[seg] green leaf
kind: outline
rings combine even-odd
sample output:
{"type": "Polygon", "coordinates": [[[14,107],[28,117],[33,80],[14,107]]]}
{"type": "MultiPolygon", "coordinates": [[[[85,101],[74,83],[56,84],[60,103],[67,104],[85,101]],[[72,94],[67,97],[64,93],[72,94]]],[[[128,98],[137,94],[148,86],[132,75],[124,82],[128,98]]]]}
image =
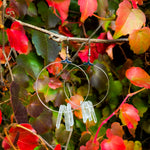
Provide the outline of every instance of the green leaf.
{"type": "Polygon", "coordinates": [[[105,106],[102,110],[102,114],[104,118],[105,117],[109,116],[110,112],[110,110],[109,106],[105,106]]]}
{"type": "Polygon", "coordinates": [[[136,97],[133,99],[133,103],[138,110],[139,112],[140,117],[143,117],[143,115],[148,109],[148,105],[144,102],[146,101],[139,99],[141,98],[136,97]]]}
{"type": "Polygon", "coordinates": [[[62,124],[61,123],[59,129],[56,129],[55,135],[58,142],[59,143],[62,145],[62,144],[66,143],[68,138],[69,132],[67,131],[66,130],[65,126],[62,124]]]}
{"type": "Polygon", "coordinates": [[[36,7],[34,3],[30,3],[29,8],[28,6],[27,14],[32,17],[38,16],[37,15],[37,11],[36,7]]]}
{"type": "Polygon", "coordinates": [[[120,95],[122,90],[122,85],[120,81],[118,80],[110,80],[110,87],[109,96],[110,98],[114,98],[120,95]]]}
{"type": "Polygon", "coordinates": [[[40,14],[43,21],[46,21],[48,17],[47,10],[48,12],[48,6],[44,1],[40,1],[37,5],[38,9],[38,13],[40,14]]]}
{"type": "Polygon", "coordinates": [[[51,112],[47,110],[43,111],[34,121],[33,119],[32,125],[35,130],[40,134],[47,132],[48,130],[52,128],[52,112],[51,112]]]}
{"type": "Polygon", "coordinates": [[[49,39],[48,36],[49,35],[46,35],[40,32],[36,31],[35,30],[32,34],[32,41],[35,46],[37,54],[40,56],[42,56],[45,60],[46,64],[55,60],[58,54],[61,49],[59,45],[54,41],[49,39]]]}
{"type": "Polygon", "coordinates": [[[60,22],[60,20],[53,12],[52,8],[49,8],[45,2],[41,1],[37,4],[38,10],[38,12],[41,16],[42,20],[45,22],[46,28],[53,28],[58,24],[56,23],[60,22]]]}
{"type": "Polygon", "coordinates": [[[48,11],[48,15],[47,24],[47,28],[55,28],[56,26],[60,21],[60,20],[53,12],[52,8],[49,8],[48,11]]]}
{"type": "Polygon", "coordinates": [[[25,71],[34,79],[36,79],[43,66],[42,65],[38,56],[37,57],[34,53],[30,53],[27,55],[22,54],[17,57],[17,64],[24,67],[25,71]]]}

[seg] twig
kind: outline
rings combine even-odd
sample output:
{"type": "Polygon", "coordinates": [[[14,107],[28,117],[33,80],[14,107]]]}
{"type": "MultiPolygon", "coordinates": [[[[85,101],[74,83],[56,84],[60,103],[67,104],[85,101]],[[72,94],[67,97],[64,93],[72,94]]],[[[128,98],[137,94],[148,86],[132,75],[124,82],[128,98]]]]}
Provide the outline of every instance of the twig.
{"type": "Polygon", "coordinates": [[[126,101],[129,97],[131,97],[136,94],[146,89],[144,88],[141,89],[135,92],[131,93],[128,94],[125,98],[117,109],[108,117],[101,123],[98,129],[94,138],[94,143],[96,143],[96,140],[99,132],[102,126],[106,123],[107,123],[107,121],[111,118],[119,111],[122,106],[126,101]]]}
{"type": "Polygon", "coordinates": [[[39,135],[35,133],[29,129],[25,127],[18,124],[17,123],[16,127],[19,127],[31,133],[39,138],[45,147],[46,149],[47,150],[49,149],[45,146],[47,145],[47,146],[53,150],[55,149],[48,143],[46,142],[48,141],[46,141],[39,135]],[[45,145],[45,144],[46,144],[46,145],[45,145]]]}
{"type": "MultiPolygon", "coordinates": [[[[20,23],[22,25],[26,27],[28,27],[35,30],[39,31],[46,34],[50,35],[50,37],[49,38],[57,42],[70,41],[74,41],[84,43],[82,42],[87,42],[89,39],[90,38],[81,38],[73,37],[69,37],[59,34],[55,33],[39,27],[23,22],[12,17],[5,14],[5,17],[12,20],[12,21],[16,21],[20,23]]],[[[107,40],[101,39],[90,39],[90,41],[92,43],[116,43],[128,42],[128,38],[124,38],[120,39],[116,39],[110,40],[105,39],[107,40]]]]}
{"type": "MultiPolygon", "coordinates": [[[[2,51],[5,58],[6,62],[8,65],[8,67],[12,81],[14,81],[13,75],[12,72],[10,65],[5,52],[5,40],[4,29],[2,29],[2,37],[3,41],[2,46],[2,51]]],[[[3,7],[2,20],[4,26],[4,22],[5,10],[7,3],[6,5],[6,0],[3,0],[3,7]]]]}
{"type": "Polygon", "coordinates": [[[69,134],[69,136],[67,140],[67,144],[66,145],[65,150],[67,150],[69,144],[69,140],[70,141],[73,130],[74,129],[72,129],[69,134]]]}

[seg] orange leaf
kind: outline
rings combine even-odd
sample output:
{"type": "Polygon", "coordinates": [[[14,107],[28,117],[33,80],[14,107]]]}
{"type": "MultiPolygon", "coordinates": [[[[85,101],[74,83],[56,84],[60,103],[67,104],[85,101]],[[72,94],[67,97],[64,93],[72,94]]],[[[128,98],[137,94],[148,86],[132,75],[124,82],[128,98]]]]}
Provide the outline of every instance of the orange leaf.
{"type": "Polygon", "coordinates": [[[143,87],[147,88],[148,90],[150,87],[150,78],[149,74],[142,69],[143,68],[137,67],[132,67],[126,71],[126,76],[130,81],[130,82],[136,86],[143,87]]]}
{"type": "Polygon", "coordinates": [[[73,95],[75,96],[71,96],[70,100],[72,101],[66,100],[67,103],[70,103],[72,108],[77,110],[74,111],[75,116],[79,118],[80,119],[82,119],[82,114],[81,107],[77,107],[80,106],[80,101],[83,101],[84,100],[82,96],[77,94],[73,95]]]}
{"type": "Polygon", "coordinates": [[[138,122],[139,120],[140,122],[140,118],[138,114],[138,111],[133,105],[125,103],[125,104],[122,105],[120,109],[120,112],[119,117],[124,125],[128,125],[126,126],[130,129],[134,129],[135,130],[137,126],[138,122]]]}
{"type": "Polygon", "coordinates": [[[132,7],[129,1],[125,0],[119,4],[119,7],[116,14],[117,14],[118,18],[117,16],[116,24],[116,28],[113,38],[116,39],[123,35],[129,34],[133,32],[133,30],[139,29],[145,24],[146,20],[145,14],[139,9],[132,9],[132,7]]]}
{"type": "Polygon", "coordinates": [[[143,28],[138,30],[134,30],[129,36],[129,43],[131,48],[134,52],[136,54],[141,54],[148,50],[148,49],[150,45],[150,28],[146,27],[143,28]]]}
{"type": "Polygon", "coordinates": [[[120,137],[123,137],[124,133],[123,129],[119,122],[113,122],[111,125],[111,129],[110,130],[111,134],[116,135],[120,137]]]}
{"type": "Polygon", "coordinates": [[[78,0],[78,5],[80,5],[81,18],[80,19],[80,20],[83,24],[84,22],[88,17],[93,15],[93,14],[97,9],[97,0],[78,0]]]}
{"type": "Polygon", "coordinates": [[[131,141],[124,140],[125,146],[126,146],[126,150],[134,150],[134,143],[135,142],[131,141]]]}
{"type": "Polygon", "coordinates": [[[57,9],[60,15],[60,19],[62,20],[62,23],[66,20],[68,16],[68,12],[70,3],[70,0],[46,0],[49,6],[49,7],[53,7],[54,9],[54,13],[58,16],[55,9],[57,9]]]}
{"type": "MultiPolygon", "coordinates": [[[[5,64],[6,62],[5,58],[2,52],[2,46],[0,46],[0,60],[1,64],[5,64]]],[[[10,52],[10,46],[5,46],[5,53],[7,57],[8,57],[8,56],[10,52]]],[[[7,59],[10,60],[10,59],[11,58],[7,59]]]]}
{"type": "Polygon", "coordinates": [[[56,75],[60,73],[60,72],[63,68],[63,66],[60,61],[62,60],[60,58],[56,58],[56,60],[54,62],[54,64],[53,64],[48,67],[47,68],[49,73],[54,74],[52,75],[56,75]],[[61,63],[59,63],[59,62],[60,62],[61,63]],[[56,63],[55,63],[55,62],[56,62],[56,63]],[[57,62],[58,62],[58,63],[57,63],[57,62]]]}

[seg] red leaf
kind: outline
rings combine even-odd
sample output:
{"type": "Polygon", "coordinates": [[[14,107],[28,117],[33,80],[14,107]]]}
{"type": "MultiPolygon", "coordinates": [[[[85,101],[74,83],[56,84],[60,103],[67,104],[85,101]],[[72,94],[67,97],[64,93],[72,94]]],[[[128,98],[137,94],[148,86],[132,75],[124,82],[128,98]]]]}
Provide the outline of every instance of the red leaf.
{"type": "Polygon", "coordinates": [[[0,125],[2,121],[2,113],[0,109],[0,125]]]}
{"type": "Polygon", "coordinates": [[[14,22],[11,26],[11,28],[9,29],[7,29],[8,40],[9,40],[11,48],[13,48],[20,54],[24,53],[25,54],[29,53],[28,52],[28,39],[26,35],[25,36],[25,32],[23,26],[18,22],[14,22]]]}
{"type": "Polygon", "coordinates": [[[53,7],[54,9],[54,13],[58,16],[55,9],[57,9],[60,15],[60,19],[62,20],[62,23],[66,20],[68,16],[68,12],[70,3],[70,0],[46,0],[49,6],[49,7],[53,7]]]}
{"type": "Polygon", "coordinates": [[[61,150],[61,145],[59,144],[58,143],[54,149],[55,150],[61,150]]]}
{"type": "Polygon", "coordinates": [[[150,78],[149,74],[142,69],[143,68],[137,67],[132,67],[126,71],[126,76],[130,81],[130,82],[136,86],[143,87],[147,88],[148,90],[150,87],[150,78]]]}
{"type": "Polygon", "coordinates": [[[80,20],[83,24],[84,22],[88,17],[93,15],[93,14],[97,9],[97,0],[78,0],[78,5],[80,5],[81,18],[80,19],[80,20]]]}
{"type": "Polygon", "coordinates": [[[55,89],[59,88],[63,86],[62,83],[58,78],[52,77],[51,79],[50,77],[49,83],[50,84],[48,84],[50,88],[55,89]]]}
{"type": "Polygon", "coordinates": [[[113,135],[114,136],[109,137],[111,138],[106,139],[101,142],[101,150],[126,150],[126,149],[123,139],[121,137],[113,135]]]}
{"type": "MultiPolygon", "coordinates": [[[[92,43],[90,44],[91,48],[91,54],[90,61],[92,64],[94,60],[97,59],[98,59],[99,52],[98,54],[95,43],[92,43]]],[[[85,49],[80,51],[78,54],[78,55],[82,61],[83,62],[88,62],[88,54],[89,46],[85,46],[85,49]]]]}
{"type": "Polygon", "coordinates": [[[125,0],[119,4],[119,7],[116,14],[117,14],[116,27],[115,33],[113,37],[114,38],[116,39],[123,35],[129,34],[133,32],[133,30],[139,29],[145,24],[146,20],[145,14],[139,9],[132,9],[132,7],[129,1],[125,0]]]}
{"type": "Polygon", "coordinates": [[[59,74],[60,72],[63,69],[63,66],[60,61],[62,60],[60,58],[56,58],[56,60],[54,61],[54,64],[50,65],[47,69],[48,69],[49,73],[53,74],[53,75],[56,75],[59,74]],[[55,63],[55,62],[58,62],[58,63],[55,63]],[[59,62],[60,62],[60,63],[59,62]]]}
{"type": "Polygon", "coordinates": [[[126,126],[130,129],[134,129],[135,130],[137,126],[138,122],[139,120],[140,122],[140,118],[138,114],[138,111],[133,105],[125,103],[125,104],[122,105],[120,109],[120,112],[119,117],[124,125],[128,125],[126,126]]]}
{"type": "MultiPolygon", "coordinates": [[[[17,142],[17,146],[18,146],[20,150],[24,150],[28,149],[29,150],[33,150],[37,145],[38,147],[38,140],[39,140],[37,136],[34,135],[28,131],[22,128],[18,127],[11,127],[9,131],[9,136],[12,142],[13,143],[15,139],[17,134],[19,133],[19,136],[17,142]]],[[[6,149],[10,148],[10,145],[8,144],[9,142],[7,138],[5,137],[2,143],[2,147],[6,150],[6,149]]],[[[36,132],[32,127],[30,124],[19,124],[22,126],[30,130],[34,133],[36,133],[36,132]]]]}
{"type": "MultiPolygon", "coordinates": [[[[98,53],[103,54],[104,54],[106,49],[108,45],[109,44],[101,43],[96,43],[97,51],[98,53]]],[[[101,33],[100,36],[96,39],[107,39],[107,33],[105,32],[101,33]]]]}
{"type": "Polygon", "coordinates": [[[58,28],[60,34],[64,35],[68,37],[73,37],[73,35],[66,26],[64,26],[60,25],[58,28]]]}
{"type": "Polygon", "coordinates": [[[80,150],[98,150],[99,148],[99,142],[97,140],[95,144],[93,141],[94,140],[89,140],[86,144],[86,146],[82,146],[81,145],[80,150]]]}
{"type": "MultiPolygon", "coordinates": [[[[1,64],[5,64],[6,62],[5,58],[2,52],[2,46],[0,46],[0,58],[1,64]]],[[[5,46],[5,51],[7,58],[10,52],[10,46],[5,46]]],[[[7,59],[10,60],[10,59],[11,58],[7,59]]]]}

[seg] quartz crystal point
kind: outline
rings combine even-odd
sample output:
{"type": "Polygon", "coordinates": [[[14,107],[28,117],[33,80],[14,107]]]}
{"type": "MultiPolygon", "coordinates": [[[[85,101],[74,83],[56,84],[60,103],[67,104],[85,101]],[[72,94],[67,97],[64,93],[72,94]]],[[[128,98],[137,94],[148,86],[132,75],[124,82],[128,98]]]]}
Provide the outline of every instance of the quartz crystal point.
{"type": "Polygon", "coordinates": [[[71,108],[71,104],[67,103],[67,110],[69,114],[70,126],[73,126],[74,124],[73,114],[71,108]]]}
{"type": "Polygon", "coordinates": [[[57,130],[60,126],[60,124],[63,112],[64,112],[66,106],[64,105],[60,105],[60,106],[57,119],[56,124],[56,126],[57,130]]]}
{"type": "Polygon", "coordinates": [[[93,118],[95,123],[97,123],[97,119],[94,109],[93,105],[91,101],[89,101],[88,100],[90,113],[92,117],[93,118]]]}
{"type": "Polygon", "coordinates": [[[82,111],[83,121],[85,124],[88,118],[89,120],[90,121],[94,120],[95,123],[97,123],[97,120],[93,105],[91,101],[86,101],[88,102],[81,102],[83,103],[80,102],[81,107],[82,111]]]}

